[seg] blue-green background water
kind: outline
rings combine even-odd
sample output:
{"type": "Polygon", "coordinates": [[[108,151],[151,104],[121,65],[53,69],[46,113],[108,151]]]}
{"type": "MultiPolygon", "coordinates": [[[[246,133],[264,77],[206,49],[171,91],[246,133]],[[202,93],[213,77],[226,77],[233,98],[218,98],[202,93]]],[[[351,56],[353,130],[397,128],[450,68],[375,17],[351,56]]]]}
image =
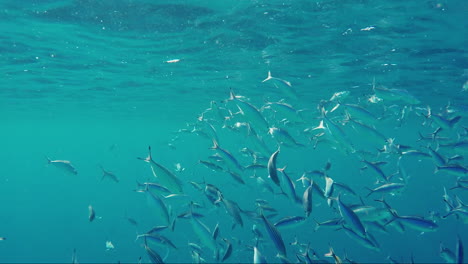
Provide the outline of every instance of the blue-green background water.
{"type": "MultiPolygon", "coordinates": [[[[246,245],[253,246],[252,220],[244,216],[244,227],[231,230],[232,220],[223,208],[215,209],[200,192],[190,186],[189,181],[202,182],[203,178],[219,187],[225,196],[237,202],[242,209],[255,210],[254,199],[267,199],[279,212],[278,218],[291,215],[303,215],[302,206],[294,206],[284,197],[265,192],[245,173],[246,186],[237,184],[225,173],[213,172],[197,163],[213,154],[211,141],[194,133],[180,133],[174,142],[175,131],[190,127],[213,100],[219,102],[228,98],[230,87],[259,108],[268,100],[278,100],[283,97],[274,86],[262,82],[270,70],[274,76],[291,82],[300,98],[286,101],[298,109],[310,109],[306,125],[285,127],[301,141],[308,142],[301,130],[318,125],[320,114],[316,109],[320,100],[327,100],[336,92],[346,90],[351,92],[352,103],[361,103],[380,116],[392,113],[392,104],[369,105],[364,102],[372,93],[372,82],[391,88],[406,89],[422,103],[407,110],[409,114],[399,127],[396,114],[380,125],[379,130],[399,143],[421,149],[428,143],[417,141],[419,132],[427,134],[437,127],[422,124],[424,120],[414,108],[430,106],[437,114],[448,104],[462,117],[455,132],[443,136],[466,138],[468,91],[462,87],[468,79],[468,19],[468,1],[146,1],[142,0],[62,1],[17,1],[3,0],[0,4],[0,110],[2,125],[0,141],[1,218],[0,236],[8,238],[0,243],[0,262],[69,262],[75,247],[79,262],[135,263],[141,255],[143,263],[149,260],[141,241],[135,241],[136,232],[141,233],[158,224],[146,202],[144,195],[136,192],[136,181],[155,180],[148,165],[135,158],[147,156],[147,145],[153,146],[153,159],[174,171],[176,162],[186,169],[176,174],[185,182],[184,189],[191,199],[171,202],[175,215],[187,209],[182,205],[191,200],[206,204],[204,221],[211,229],[220,221],[221,236],[230,239],[235,247],[231,262],[251,262],[253,253],[246,245]],[[69,175],[47,164],[46,156],[72,161],[79,175],[69,175]],[[101,181],[100,164],[117,174],[121,182],[101,181]],[[89,223],[87,208],[91,203],[101,218],[89,223]],[[111,240],[116,248],[106,252],[105,243],[111,240]],[[127,216],[139,221],[137,228],[127,221],[127,216]],[[166,63],[174,59],[181,59],[176,63],[166,63]]],[[[288,245],[297,236],[299,243],[309,244],[322,259],[330,244],[340,256],[346,255],[358,262],[385,262],[388,256],[407,263],[412,254],[416,262],[440,262],[439,241],[454,251],[457,234],[468,244],[468,230],[463,221],[453,216],[437,220],[439,230],[425,233],[412,230],[400,233],[391,228],[389,234],[374,233],[382,251],[375,252],[358,245],[342,231],[326,227],[314,232],[315,223],[310,221],[298,228],[282,232],[291,261],[300,248],[288,245]]],[[[313,149],[310,143],[306,148],[282,148],[277,167],[285,166],[295,180],[305,171],[322,169],[329,159],[333,165],[330,174],[335,180],[346,183],[362,196],[368,194],[364,187],[375,187],[376,174],[359,170],[363,165],[359,156],[334,150],[324,145],[313,149]]],[[[402,215],[428,216],[434,211],[444,216],[443,187],[455,186],[456,176],[434,173],[434,161],[409,159],[401,162],[410,177],[404,192],[386,199],[402,215]]],[[[192,262],[187,242],[198,242],[188,220],[178,220],[175,232],[166,234],[180,249],[169,253],[166,262],[192,262]]],[[[239,153],[246,136],[217,126],[221,146],[232,152],[246,166],[253,161],[239,153]]],[[[323,200],[315,198],[312,218],[323,221],[338,216],[323,200]]],[[[266,238],[260,249],[269,262],[277,262],[276,251],[261,224],[257,223],[266,238]]],[[[395,157],[390,157],[385,172],[389,174],[396,172],[395,157]]],[[[467,201],[466,190],[456,190],[449,193],[467,201]]],[[[357,197],[345,196],[344,200],[351,204],[360,203],[357,197]]],[[[273,151],[277,148],[270,136],[264,133],[273,151]]],[[[202,256],[209,262],[215,262],[208,251],[202,256]]],[[[269,181],[267,171],[258,171],[258,175],[269,181]]],[[[357,133],[348,132],[357,141],[363,141],[357,133]]],[[[155,247],[162,256],[166,255],[164,247],[155,247]]],[[[304,190],[298,181],[298,193],[301,197],[304,190]]],[[[387,159],[376,154],[372,161],[387,159]]],[[[443,149],[445,156],[457,154],[443,149]]],[[[369,198],[366,202],[381,206],[369,198]]],[[[405,105],[396,103],[398,110],[405,105]]]]}

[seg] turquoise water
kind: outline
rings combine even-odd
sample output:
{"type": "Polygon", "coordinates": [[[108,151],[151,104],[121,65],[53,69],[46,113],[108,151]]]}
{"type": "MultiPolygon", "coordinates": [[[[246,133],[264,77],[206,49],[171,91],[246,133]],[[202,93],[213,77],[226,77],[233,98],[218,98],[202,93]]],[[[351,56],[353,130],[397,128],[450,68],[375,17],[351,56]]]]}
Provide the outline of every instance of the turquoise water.
{"type": "MultiPolygon", "coordinates": [[[[148,145],[152,147],[154,161],[166,167],[182,181],[185,197],[162,198],[169,209],[171,220],[177,218],[174,230],[165,230],[160,233],[177,245],[177,250],[161,244],[147,243],[169,263],[195,262],[189,242],[201,245],[200,255],[208,264],[219,261],[195,231],[190,220],[175,217],[189,210],[190,200],[203,206],[192,210],[205,215],[200,220],[212,231],[218,222],[220,233],[215,243],[221,258],[226,250],[225,238],[233,245],[233,253],[225,262],[252,262],[256,240],[251,226],[256,225],[263,235],[256,246],[269,263],[279,263],[276,249],[257,213],[256,199],[265,199],[278,215],[268,219],[273,223],[286,216],[305,216],[303,206],[282,195],[265,168],[254,170],[246,169],[240,173],[245,184],[238,183],[226,172],[207,169],[198,160],[211,161],[227,170],[232,168],[227,161],[217,162],[211,159],[214,134],[207,123],[215,129],[219,145],[230,152],[244,168],[253,163],[253,158],[241,152],[244,147],[257,152],[257,164],[266,165],[270,155],[280,147],[277,163],[294,181],[306,172],[321,170],[330,162],[329,177],[352,188],[357,196],[336,186],[331,196],[332,206],[314,188],[311,214],[302,225],[280,230],[290,262],[303,261],[307,243],[321,261],[334,262],[325,256],[331,246],[339,257],[365,263],[389,263],[388,256],[399,262],[437,263],[445,261],[440,255],[440,243],[455,253],[457,236],[468,245],[467,210],[463,203],[450,202],[459,212],[449,216],[443,196],[445,187],[450,198],[468,203],[466,188],[449,189],[459,182],[466,187],[466,159],[468,88],[468,26],[466,1],[148,1],[141,0],[63,1],[5,1],[0,2],[0,50],[1,65],[0,110],[2,121],[0,158],[4,161],[0,169],[2,207],[0,237],[0,261],[9,263],[42,262],[71,263],[74,249],[79,263],[150,263],[143,239],[135,240],[135,236],[163,223],[158,209],[147,202],[145,193],[136,192],[138,182],[161,182],[153,174],[149,164],[136,158],[146,157],[148,145]],[[368,190],[383,184],[382,178],[370,168],[364,169],[364,160],[387,162],[379,166],[390,181],[405,184],[401,191],[384,193],[384,198],[400,216],[418,216],[436,223],[438,227],[428,233],[406,226],[400,231],[388,216],[377,229],[372,222],[363,221],[367,233],[376,238],[378,251],[366,248],[348,236],[339,226],[316,228],[315,222],[340,217],[340,210],[333,198],[338,197],[348,206],[366,205],[384,208],[377,193],[367,197],[368,190]],[[203,181],[217,186],[225,199],[236,202],[242,211],[243,225],[232,229],[233,219],[222,206],[215,206],[190,181],[203,185],[203,181]],[[399,150],[388,148],[388,142],[345,118],[346,112],[402,146],[399,150]],[[438,129],[437,114],[446,119],[462,117],[430,139],[419,141],[419,133],[426,136],[438,129]],[[430,146],[444,157],[444,164],[437,164],[437,157],[413,157],[403,154],[405,147],[428,154],[430,146]],[[267,103],[282,100],[299,111],[292,115],[270,110],[267,103]],[[285,139],[267,133],[269,126],[284,129],[303,146],[288,144],[285,139]],[[46,156],[56,160],[69,160],[78,172],[77,176],[47,162],[46,156]],[[369,121],[345,108],[344,104],[357,104],[377,117],[369,121]],[[244,101],[254,105],[269,124],[265,127],[246,111],[244,101]],[[258,147],[253,134],[235,124],[249,122],[269,150],[258,147]],[[378,92],[379,87],[407,90],[409,94],[386,97],[378,92]],[[465,168],[465,172],[454,175],[443,170],[435,173],[436,165],[465,168]],[[220,115],[208,110],[199,121],[212,100],[222,107],[220,115]],[[119,178],[118,183],[102,176],[101,165],[119,178]],[[335,92],[349,91],[348,97],[326,103],[335,92]],[[273,193],[260,186],[255,177],[260,177],[273,188],[273,193]],[[89,222],[88,205],[95,209],[96,220],[89,222]],[[242,99],[228,101],[230,88],[242,99]],[[326,106],[328,122],[319,109],[318,104],[326,106]],[[326,129],[313,130],[325,119],[326,129]],[[270,72],[277,79],[263,82],[270,72]],[[115,248],[106,250],[106,241],[111,241],[115,248]],[[425,118],[429,106],[432,116],[425,118]],[[286,92],[292,88],[297,97],[286,92]]],[[[324,176],[309,173],[305,175],[325,189],[324,176]]],[[[307,186],[298,181],[295,190],[301,199],[307,186]]],[[[280,172],[281,187],[288,193],[280,172]]],[[[344,226],[356,230],[348,220],[344,226]]]]}

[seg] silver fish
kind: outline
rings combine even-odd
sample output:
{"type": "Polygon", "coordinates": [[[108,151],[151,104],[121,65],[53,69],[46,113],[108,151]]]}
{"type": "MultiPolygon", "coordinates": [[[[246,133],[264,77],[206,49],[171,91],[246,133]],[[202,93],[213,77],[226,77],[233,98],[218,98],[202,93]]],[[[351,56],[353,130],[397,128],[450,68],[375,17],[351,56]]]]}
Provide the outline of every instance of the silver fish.
{"type": "Polygon", "coordinates": [[[51,160],[50,158],[46,157],[48,161],[48,164],[51,164],[60,169],[68,173],[72,174],[77,175],[78,172],[77,171],[70,161],[66,160],[51,160]]]}
{"type": "Polygon", "coordinates": [[[269,176],[277,186],[280,186],[280,180],[277,173],[277,168],[276,163],[277,157],[280,151],[279,147],[277,151],[276,151],[270,156],[267,167],[268,169],[269,176]]]}
{"type": "Polygon", "coordinates": [[[171,190],[172,193],[181,193],[183,192],[182,185],[182,181],[173,173],[165,167],[160,164],[156,163],[153,159],[151,153],[151,147],[150,145],[148,149],[149,155],[145,158],[137,158],[148,163],[149,163],[152,170],[154,176],[166,187],[171,190]]]}

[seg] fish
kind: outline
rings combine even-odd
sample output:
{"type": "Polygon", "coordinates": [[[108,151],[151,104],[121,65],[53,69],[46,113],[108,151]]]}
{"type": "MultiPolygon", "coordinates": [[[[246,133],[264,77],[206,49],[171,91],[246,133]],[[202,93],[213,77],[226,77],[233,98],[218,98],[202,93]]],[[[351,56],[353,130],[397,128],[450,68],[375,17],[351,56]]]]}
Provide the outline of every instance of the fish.
{"type": "Polygon", "coordinates": [[[119,181],[119,180],[115,174],[109,171],[107,171],[101,166],[103,165],[99,165],[102,171],[103,175],[101,179],[101,181],[105,178],[107,177],[114,181],[114,182],[118,183],[119,181]]]}
{"type": "Polygon", "coordinates": [[[331,207],[332,203],[332,199],[330,199],[331,196],[334,190],[334,180],[326,175],[324,175],[325,182],[326,184],[324,192],[324,197],[327,198],[327,202],[330,207],[331,207]]]}
{"type": "Polygon", "coordinates": [[[411,228],[418,231],[425,232],[433,232],[437,230],[439,226],[433,221],[417,216],[399,216],[396,212],[395,210],[390,210],[390,211],[393,216],[393,218],[388,222],[385,224],[387,225],[392,222],[396,220],[406,227],[411,228]]]}
{"type": "Polygon", "coordinates": [[[291,105],[284,102],[284,101],[281,101],[277,102],[266,102],[265,106],[261,108],[264,110],[267,109],[272,109],[270,110],[274,111],[275,118],[277,118],[277,114],[285,118],[280,122],[289,123],[304,123],[304,119],[302,118],[301,114],[304,110],[298,110],[294,109],[291,105]]]}
{"type": "Polygon", "coordinates": [[[295,89],[293,88],[291,83],[288,81],[278,78],[274,77],[271,75],[271,71],[268,71],[268,76],[261,82],[264,83],[270,81],[271,83],[272,81],[274,86],[281,90],[282,93],[291,99],[297,100],[298,96],[295,89]]]}
{"type": "Polygon", "coordinates": [[[278,142],[280,144],[290,147],[305,147],[305,145],[297,142],[287,131],[287,130],[280,128],[273,127],[269,128],[268,134],[269,134],[275,138],[278,142]]]}
{"type": "Polygon", "coordinates": [[[447,164],[449,165],[441,166],[436,166],[435,173],[444,172],[449,174],[454,175],[458,177],[466,177],[468,174],[468,169],[460,165],[456,164],[447,164]]]}
{"type": "Polygon", "coordinates": [[[164,201],[160,198],[159,194],[154,194],[150,191],[148,189],[143,191],[146,195],[147,200],[148,204],[152,207],[152,211],[156,213],[157,213],[158,219],[158,220],[162,220],[163,224],[167,226],[170,224],[170,218],[168,209],[164,201]]]}
{"type": "MultiPolygon", "coordinates": [[[[155,191],[159,193],[162,192],[166,193],[170,193],[172,191],[167,188],[157,183],[149,182],[147,182],[141,183],[137,181],[138,188],[139,187],[144,188],[141,190],[148,190],[155,191]]],[[[139,190],[136,190],[136,192],[139,192],[139,190]]]]}
{"type": "Polygon", "coordinates": [[[343,106],[350,117],[354,120],[354,119],[359,120],[368,124],[370,123],[370,124],[374,123],[379,120],[375,115],[366,109],[359,105],[353,104],[339,104],[339,106],[343,106]]]}
{"type": "Polygon", "coordinates": [[[354,213],[358,216],[361,221],[367,222],[382,221],[391,218],[392,216],[390,212],[387,208],[382,208],[371,206],[359,206],[352,209],[354,213]]]}
{"type": "Polygon", "coordinates": [[[222,262],[226,261],[231,255],[233,250],[232,247],[232,245],[229,240],[224,238],[223,241],[225,241],[226,245],[226,249],[222,258],[221,261],[222,262]]]}
{"type": "Polygon", "coordinates": [[[197,218],[193,216],[193,210],[191,205],[191,215],[190,220],[192,227],[193,230],[204,246],[205,246],[214,252],[218,251],[217,250],[217,244],[209,228],[202,222],[197,218]]]}
{"type": "Polygon", "coordinates": [[[284,180],[288,187],[288,195],[293,202],[299,204],[302,202],[301,198],[299,198],[296,192],[295,184],[294,183],[285,171],[286,167],[286,166],[283,168],[278,168],[277,170],[281,172],[283,176],[284,180]]]}
{"type": "Polygon", "coordinates": [[[214,163],[207,161],[199,160],[199,163],[202,164],[208,168],[214,171],[216,171],[221,172],[225,170],[220,166],[214,163]]]}
{"type": "Polygon", "coordinates": [[[338,203],[338,207],[340,212],[340,214],[343,218],[346,224],[354,230],[360,235],[363,237],[366,237],[366,231],[361,221],[354,211],[350,209],[347,205],[342,202],[339,195],[337,199],[338,203]]]}
{"type": "Polygon", "coordinates": [[[378,98],[380,98],[384,100],[384,101],[395,102],[403,102],[412,105],[417,105],[421,103],[421,101],[406,90],[402,89],[391,89],[383,87],[375,87],[374,85],[373,89],[378,98]]]}
{"type": "Polygon", "coordinates": [[[283,228],[298,227],[296,226],[301,225],[305,222],[306,218],[301,216],[289,216],[291,217],[286,217],[281,219],[273,225],[276,227],[279,228],[283,228]]]}
{"type": "Polygon", "coordinates": [[[228,170],[238,173],[244,172],[244,168],[232,154],[218,145],[217,141],[213,140],[213,146],[209,149],[215,150],[217,151],[226,163],[227,167],[228,165],[228,170]]]}
{"type": "Polygon", "coordinates": [[[268,161],[268,166],[267,164],[268,172],[269,176],[276,185],[280,187],[280,180],[278,176],[276,163],[277,157],[280,152],[280,151],[279,147],[278,150],[273,153],[270,157],[268,161]]]}
{"type": "Polygon", "coordinates": [[[232,178],[236,181],[241,184],[245,184],[245,182],[240,174],[237,173],[232,171],[228,171],[228,172],[232,178]]]}
{"type": "Polygon", "coordinates": [[[459,235],[457,237],[456,252],[455,257],[456,255],[456,262],[457,264],[461,264],[464,263],[464,250],[462,241],[459,235]]]}
{"type": "Polygon", "coordinates": [[[346,231],[347,235],[363,246],[367,248],[371,249],[378,252],[380,251],[380,249],[379,245],[376,245],[372,240],[368,238],[369,234],[366,235],[366,237],[364,237],[360,235],[353,230],[349,228],[348,228],[343,225],[342,228],[346,231]]]}
{"type": "Polygon", "coordinates": [[[183,191],[182,185],[182,181],[173,173],[165,167],[160,164],[155,162],[152,157],[151,152],[151,146],[149,146],[148,149],[148,156],[145,158],[137,158],[148,163],[149,163],[152,170],[154,176],[158,179],[160,183],[166,187],[173,193],[182,193],[183,191]]]}
{"type": "Polygon", "coordinates": [[[221,193],[219,191],[218,195],[219,197],[218,201],[222,203],[223,203],[224,206],[229,215],[234,219],[235,224],[237,224],[243,227],[243,222],[240,212],[241,214],[241,210],[236,202],[229,200],[225,199],[221,193]]]}
{"type": "Polygon", "coordinates": [[[265,118],[257,108],[248,102],[245,101],[238,98],[234,93],[232,89],[230,91],[230,96],[229,101],[233,101],[236,105],[240,112],[254,128],[262,134],[267,132],[269,127],[268,123],[265,118]]]}
{"type": "Polygon", "coordinates": [[[318,127],[314,128],[317,129],[324,129],[327,135],[333,139],[338,145],[339,146],[348,153],[352,153],[356,152],[354,145],[349,136],[345,133],[341,127],[336,124],[336,123],[329,119],[324,108],[323,107],[321,111],[322,113],[322,119],[318,127]]]}
{"type": "Polygon", "coordinates": [[[368,167],[373,169],[386,183],[388,180],[387,176],[385,174],[379,166],[378,162],[370,162],[366,160],[362,160],[361,162],[365,163],[368,167]]]}
{"type": "Polygon", "coordinates": [[[456,258],[455,253],[454,253],[449,249],[444,247],[442,243],[440,243],[440,245],[439,256],[444,259],[446,263],[456,263],[456,258]]]}
{"type": "Polygon", "coordinates": [[[90,205],[88,206],[89,216],[89,221],[92,222],[95,218],[95,212],[92,206],[90,205]]]}
{"type": "Polygon", "coordinates": [[[136,240],[137,240],[140,238],[144,238],[146,244],[148,241],[152,241],[158,244],[162,245],[166,247],[170,247],[174,249],[177,249],[177,247],[173,244],[174,243],[164,236],[157,234],[140,234],[142,235],[137,235],[136,240]]]}
{"type": "Polygon", "coordinates": [[[304,192],[302,202],[306,217],[309,217],[312,211],[312,200],[313,180],[311,183],[304,192]]]}
{"type": "Polygon", "coordinates": [[[156,264],[164,264],[164,262],[161,256],[155,251],[148,246],[145,238],[145,244],[144,246],[147,253],[151,261],[151,263],[156,264]]]}
{"type": "Polygon", "coordinates": [[[67,173],[77,175],[78,173],[76,169],[71,163],[70,161],[66,160],[51,160],[50,158],[46,157],[47,161],[48,159],[48,164],[51,164],[67,173]]]}
{"type": "Polygon", "coordinates": [[[333,218],[335,219],[326,220],[328,221],[319,222],[314,219],[313,219],[316,224],[316,227],[314,229],[315,231],[319,229],[322,226],[341,226],[343,222],[343,218],[333,218]]]}
{"type": "Polygon", "coordinates": [[[264,256],[262,255],[257,246],[254,247],[253,262],[255,264],[266,264],[267,262],[264,256]]]}
{"type": "Polygon", "coordinates": [[[369,191],[368,195],[365,197],[367,197],[373,194],[374,193],[391,193],[399,190],[405,187],[405,184],[401,183],[386,183],[373,189],[367,188],[369,191]]]}
{"type": "Polygon", "coordinates": [[[106,241],[106,251],[114,250],[115,248],[115,247],[111,241],[106,241]]]}
{"type": "Polygon", "coordinates": [[[287,256],[286,249],[281,234],[277,229],[263,214],[261,211],[260,216],[260,217],[263,221],[264,226],[270,238],[273,242],[276,248],[282,256],[287,256]]]}

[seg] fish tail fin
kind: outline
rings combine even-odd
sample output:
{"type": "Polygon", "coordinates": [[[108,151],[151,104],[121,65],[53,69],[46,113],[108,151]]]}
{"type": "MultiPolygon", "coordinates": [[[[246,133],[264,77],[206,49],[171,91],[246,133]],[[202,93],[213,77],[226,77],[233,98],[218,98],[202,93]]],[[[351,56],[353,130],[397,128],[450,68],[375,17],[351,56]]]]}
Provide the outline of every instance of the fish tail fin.
{"type": "Polygon", "coordinates": [[[324,255],[326,257],[334,257],[335,255],[335,253],[332,247],[330,245],[329,248],[329,252],[324,255]]]}
{"type": "Polygon", "coordinates": [[[282,168],[277,168],[278,171],[283,172],[284,172],[287,167],[287,165],[286,165],[282,168]]]}
{"type": "Polygon", "coordinates": [[[271,74],[271,71],[268,71],[268,75],[267,78],[262,81],[262,83],[272,79],[273,78],[271,74]]]}
{"type": "Polygon", "coordinates": [[[48,156],[46,156],[44,157],[47,159],[49,165],[52,161],[48,156]]]}
{"type": "Polygon", "coordinates": [[[461,116],[457,116],[453,117],[453,118],[449,120],[449,124],[451,128],[452,127],[461,119],[461,116]]]}
{"type": "Polygon", "coordinates": [[[363,187],[369,191],[369,192],[366,196],[366,198],[370,196],[370,195],[375,191],[367,187],[363,187]]]}
{"type": "Polygon", "coordinates": [[[440,166],[436,165],[435,167],[434,174],[438,173],[441,168],[440,166]]]}
{"type": "Polygon", "coordinates": [[[219,146],[218,142],[214,139],[212,139],[213,145],[213,146],[208,149],[210,149],[215,150],[219,148],[219,146]]]}
{"type": "Polygon", "coordinates": [[[323,129],[325,129],[324,123],[323,119],[322,119],[317,127],[312,128],[312,130],[323,129]]]}
{"type": "Polygon", "coordinates": [[[320,223],[314,218],[312,218],[313,220],[316,224],[315,229],[314,227],[314,231],[316,231],[320,228],[321,224],[322,223],[320,223]]]}
{"type": "Polygon", "coordinates": [[[137,158],[137,159],[142,160],[146,162],[150,162],[153,161],[152,156],[151,150],[151,146],[149,146],[148,149],[148,156],[146,158],[138,157],[137,158]]]}

